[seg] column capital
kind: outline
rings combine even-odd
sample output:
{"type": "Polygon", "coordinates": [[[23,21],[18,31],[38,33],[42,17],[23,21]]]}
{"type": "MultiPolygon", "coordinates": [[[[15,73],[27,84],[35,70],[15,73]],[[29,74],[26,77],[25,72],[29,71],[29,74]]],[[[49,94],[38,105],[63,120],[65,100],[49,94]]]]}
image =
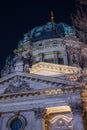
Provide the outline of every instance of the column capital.
{"type": "Polygon", "coordinates": [[[46,111],[48,111],[44,108],[34,108],[34,111],[36,119],[44,119],[46,116],[46,111]]]}

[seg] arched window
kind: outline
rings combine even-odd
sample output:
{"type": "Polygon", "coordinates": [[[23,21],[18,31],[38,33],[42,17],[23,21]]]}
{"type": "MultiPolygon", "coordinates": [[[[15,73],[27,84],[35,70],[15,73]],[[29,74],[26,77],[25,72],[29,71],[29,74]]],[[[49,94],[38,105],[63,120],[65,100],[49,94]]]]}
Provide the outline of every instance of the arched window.
{"type": "Polygon", "coordinates": [[[8,120],[7,124],[8,130],[24,130],[24,129],[26,125],[26,121],[24,117],[20,115],[16,116],[18,115],[12,117],[8,120]]]}

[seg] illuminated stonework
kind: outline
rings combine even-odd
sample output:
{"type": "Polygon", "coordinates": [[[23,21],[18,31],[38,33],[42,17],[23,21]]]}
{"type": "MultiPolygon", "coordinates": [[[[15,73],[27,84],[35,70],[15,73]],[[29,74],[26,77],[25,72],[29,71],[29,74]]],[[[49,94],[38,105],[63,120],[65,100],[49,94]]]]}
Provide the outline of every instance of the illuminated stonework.
{"type": "Polygon", "coordinates": [[[6,60],[6,64],[1,72],[0,85],[0,130],[23,130],[79,130],[84,130],[84,125],[86,129],[87,119],[86,115],[87,113],[87,84],[86,86],[87,80],[87,45],[79,40],[76,35],[73,27],[66,25],[68,24],[62,23],[57,24],[52,21],[42,26],[37,27],[33,29],[28,33],[25,34],[23,40],[19,41],[17,49],[13,50],[14,56],[9,56],[6,60]]]}

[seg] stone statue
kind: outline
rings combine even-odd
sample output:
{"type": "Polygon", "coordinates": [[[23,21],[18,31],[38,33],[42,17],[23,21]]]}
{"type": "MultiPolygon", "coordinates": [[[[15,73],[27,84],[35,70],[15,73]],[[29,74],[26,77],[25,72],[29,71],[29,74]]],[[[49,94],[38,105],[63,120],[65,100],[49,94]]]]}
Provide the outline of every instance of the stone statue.
{"type": "Polygon", "coordinates": [[[29,35],[28,37],[29,33],[25,33],[27,34],[24,34],[24,39],[21,41],[25,42],[29,40],[29,35]]]}
{"type": "Polygon", "coordinates": [[[22,48],[15,49],[14,52],[18,57],[20,60],[22,57],[23,48],[21,47],[22,48]]]}
{"type": "Polygon", "coordinates": [[[18,42],[18,48],[20,48],[23,44],[21,40],[18,42]]]}
{"type": "Polygon", "coordinates": [[[73,53],[72,60],[74,64],[78,64],[78,57],[76,53],[73,53]]]}
{"type": "Polygon", "coordinates": [[[5,76],[10,73],[9,65],[5,65],[2,71],[1,72],[1,77],[5,76]]]}
{"type": "Polygon", "coordinates": [[[29,72],[29,64],[24,64],[24,72],[29,72]]]}

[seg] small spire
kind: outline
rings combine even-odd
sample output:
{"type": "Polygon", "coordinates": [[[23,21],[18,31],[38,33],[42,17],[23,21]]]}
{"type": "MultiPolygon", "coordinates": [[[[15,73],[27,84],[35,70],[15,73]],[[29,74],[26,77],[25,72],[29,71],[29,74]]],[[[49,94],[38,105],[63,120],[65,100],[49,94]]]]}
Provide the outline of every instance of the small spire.
{"type": "Polygon", "coordinates": [[[54,23],[54,18],[53,11],[51,11],[51,22],[54,23]]]}

